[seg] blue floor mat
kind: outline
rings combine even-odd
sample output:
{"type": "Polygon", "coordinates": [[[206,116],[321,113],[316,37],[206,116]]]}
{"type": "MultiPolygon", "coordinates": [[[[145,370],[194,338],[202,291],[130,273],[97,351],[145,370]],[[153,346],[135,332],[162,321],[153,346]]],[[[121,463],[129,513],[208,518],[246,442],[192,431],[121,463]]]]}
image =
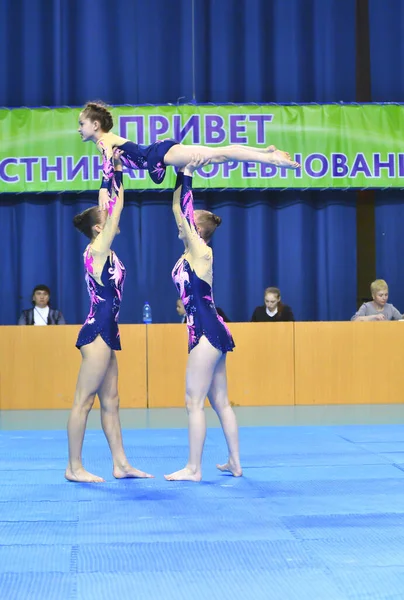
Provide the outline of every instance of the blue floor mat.
{"type": "Polygon", "coordinates": [[[101,431],[87,432],[83,457],[87,468],[107,479],[104,484],[75,484],[64,481],[67,441],[64,431],[0,431],[0,600],[156,600],[311,600],[404,600],[404,426],[371,426],[333,427],[243,427],[239,434],[245,477],[237,479],[219,472],[214,465],[226,459],[226,447],[220,429],[209,430],[204,455],[202,483],[164,481],[163,475],[184,465],[187,454],[187,431],[179,429],[124,431],[126,452],[135,465],[156,475],[152,480],[116,480],[112,477],[110,452],[101,431]]]}

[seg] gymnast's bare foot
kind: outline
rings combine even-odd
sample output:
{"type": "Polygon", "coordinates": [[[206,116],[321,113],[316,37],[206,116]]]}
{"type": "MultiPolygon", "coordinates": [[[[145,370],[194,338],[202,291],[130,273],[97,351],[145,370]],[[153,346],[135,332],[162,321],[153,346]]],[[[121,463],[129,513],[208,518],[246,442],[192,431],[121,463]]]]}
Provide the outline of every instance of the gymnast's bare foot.
{"type": "Polygon", "coordinates": [[[116,479],[131,478],[153,478],[154,476],[145,472],[139,470],[135,468],[128,464],[119,466],[115,465],[113,469],[113,475],[116,479]]]}
{"type": "Polygon", "coordinates": [[[238,463],[236,464],[234,460],[230,458],[228,462],[226,464],[220,465],[216,465],[219,470],[223,472],[229,472],[235,477],[241,477],[242,475],[242,469],[240,464],[238,463]]]}
{"type": "Polygon", "coordinates": [[[279,167],[283,167],[291,169],[296,169],[300,167],[300,164],[292,160],[289,153],[279,150],[275,146],[271,145],[267,149],[268,154],[270,154],[269,160],[270,164],[273,164],[279,167]]]}
{"type": "Polygon", "coordinates": [[[68,466],[65,472],[65,478],[69,481],[75,482],[96,483],[105,482],[104,479],[91,473],[87,471],[82,467],[74,470],[68,466]]]}
{"type": "Polygon", "coordinates": [[[202,475],[200,470],[196,470],[186,466],[186,467],[169,475],[163,475],[167,481],[193,481],[198,482],[202,480],[202,475]]]}

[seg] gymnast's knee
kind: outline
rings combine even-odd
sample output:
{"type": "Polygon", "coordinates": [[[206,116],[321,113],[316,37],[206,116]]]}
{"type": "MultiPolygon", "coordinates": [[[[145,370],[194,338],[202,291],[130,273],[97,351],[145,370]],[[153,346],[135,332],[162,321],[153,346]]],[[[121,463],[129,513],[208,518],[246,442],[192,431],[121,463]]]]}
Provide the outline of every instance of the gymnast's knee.
{"type": "Polygon", "coordinates": [[[101,411],[105,414],[113,414],[118,412],[119,408],[119,395],[115,395],[110,397],[103,399],[105,398],[100,398],[100,403],[101,411]]]}
{"type": "Polygon", "coordinates": [[[209,398],[210,402],[210,403],[212,407],[219,416],[225,410],[229,407],[231,406],[227,396],[223,396],[221,397],[209,398]]]}
{"type": "Polygon", "coordinates": [[[188,413],[192,413],[205,410],[204,409],[204,397],[203,399],[187,394],[186,395],[186,399],[185,401],[186,409],[188,413]]]}
{"type": "Polygon", "coordinates": [[[95,393],[93,394],[81,395],[81,394],[77,396],[76,397],[74,401],[74,408],[75,408],[85,413],[89,413],[92,408],[95,400],[95,393]]]}

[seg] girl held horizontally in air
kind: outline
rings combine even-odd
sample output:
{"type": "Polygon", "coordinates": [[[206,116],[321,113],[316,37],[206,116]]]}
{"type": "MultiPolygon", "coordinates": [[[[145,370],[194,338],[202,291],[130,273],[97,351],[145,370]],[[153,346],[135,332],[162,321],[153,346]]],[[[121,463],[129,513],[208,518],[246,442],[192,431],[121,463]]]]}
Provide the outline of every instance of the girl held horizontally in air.
{"type": "Polygon", "coordinates": [[[291,159],[289,154],[272,146],[265,148],[256,148],[245,145],[232,145],[217,147],[212,147],[200,145],[184,145],[172,139],[157,141],[148,146],[136,144],[111,132],[113,125],[112,115],[106,106],[99,102],[88,102],[80,114],[78,131],[83,141],[91,141],[95,143],[103,155],[103,187],[108,188],[110,197],[113,177],[113,148],[119,148],[122,152],[121,159],[123,164],[128,168],[147,169],[152,180],[159,185],[164,179],[167,166],[172,166],[178,169],[183,168],[191,161],[193,156],[198,155],[204,163],[219,164],[231,161],[261,163],[289,169],[297,169],[300,165],[291,159]]]}

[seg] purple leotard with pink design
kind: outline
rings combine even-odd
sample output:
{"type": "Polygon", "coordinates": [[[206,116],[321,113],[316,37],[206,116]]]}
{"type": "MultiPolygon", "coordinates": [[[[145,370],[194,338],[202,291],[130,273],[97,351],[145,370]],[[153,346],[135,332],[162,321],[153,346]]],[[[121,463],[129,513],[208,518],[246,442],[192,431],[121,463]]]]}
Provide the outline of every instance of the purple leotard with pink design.
{"type": "MultiPolygon", "coordinates": [[[[164,162],[164,157],[171,147],[178,144],[177,140],[169,139],[159,140],[148,146],[138,144],[128,141],[118,147],[123,153],[120,158],[123,165],[129,169],[147,169],[151,178],[154,183],[159,184],[163,182],[166,172],[166,165],[164,162]]],[[[100,140],[99,144],[103,157],[103,179],[101,185],[102,188],[107,188],[110,196],[112,197],[114,165],[112,157],[108,157],[104,143],[100,140]]]]}
{"type": "MultiPolygon", "coordinates": [[[[182,256],[177,262],[172,272],[172,277],[185,308],[188,333],[188,348],[189,352],[198,344],[202,336],[206,337],[213,346],[224,353],[232,351],[235,345],[229,329],[217,312],[213,298],[212,287],[205,281],[200,279],[187,260],[182,256]]],[[[192,178],[179,173],[177,179],[176,189],[182,184],[180,205],[182,214],[197,235],[194,221],[192,187],[192,178]]]]}
{"type": "Polygon", "coordinates": [[[119,312],[121,303],[126,272],[124,266],[112,250],[105,262],[101,276],[102,286],[93,277],[93,259],[90,246],[87,247],[84,253],[85,277],[91,304],[89,314],[79,333],[76,345],[79,348],[92,342],[99,334],[112,350],[121,350],[120,336],[118,326],[119,312]]]}

